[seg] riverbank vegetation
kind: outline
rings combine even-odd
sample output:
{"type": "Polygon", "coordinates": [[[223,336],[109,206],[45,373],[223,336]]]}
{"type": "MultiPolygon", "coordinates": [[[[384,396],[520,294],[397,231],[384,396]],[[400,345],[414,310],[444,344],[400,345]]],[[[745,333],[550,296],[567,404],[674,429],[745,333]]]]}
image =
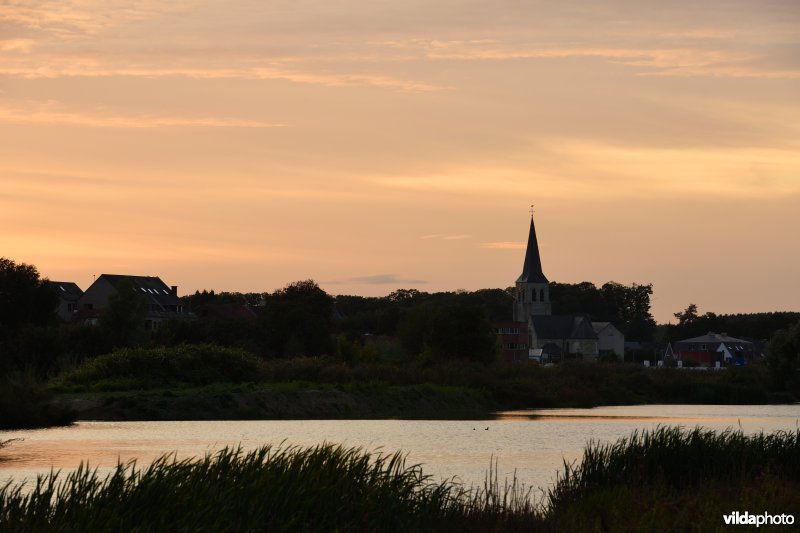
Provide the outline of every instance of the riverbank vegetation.
{"type": "MultiPolygon", "coordinates": [[[[510,319],[514,292],[508,288],[434,293],[400,289],[384,297],[330,296],[311,280],[299,281],[271,293],[230,293],[198,292],[183,299],[192,314],[166,320],[153,330],[144,330],[146,308],[135,286],[122,284],[91,326],[90,322],[58,323],[53,307],[58,297],[32,266],[3,259],[0,263],[0,377],[26,375],[26,388],[9,385],[0,405],[0,425],[59,423],[47,391],[57,392],[58,398],[102,417],[102,405],[116,417],[187,417],[202,411],[221,417],[329,417],[441,417],[486,416],[491,410],[533,407],[584,407],[613,404],[664,403],[774,403],[797,401],[800,396],[798,326],[776,334],[764,360],[748,361],[747,367],[715,372],[644,368],[605,356],[596,364],[571,361],[549,369],[532,363],[508,364],[499,361],[499,346],[491,323],[510,319]],[[305,407],[316,397],[320,408],[305,407]],[[30,423],[20,419],[20,412],[31,418],[30,423]]],[[[592,284],[551,284],[555,312],[588,312],[593,320],[611,320],[628,335],[647,341],[657,332],[650,311],[651,285],[607,283],[598,288],[592,284]]],[[[738,320],[745,334],[750,324],[760,334],[793,318],[790,312],[752,321],[738,320]]],[[[720,326],[726,319],[707,313],[701,316],[691,307],[679,316],[679,331],[710,320],[720,326]]]]}
{"type": "Polygon", "coordinates": [[[181,460],[166,455],[148,466],[121,465],[104,479],[87,465],[66,476],[54,472],[39,479],[29,490],[10,483],[0,488],[0,524],[14,531],[160,530],[317,531],[711,531],[724,529],[723,516],[737,510],[744,512],[800,515],[800,431],[753,435],[732,431],[719,432],[664,427],[635,434],[611,444],[588,443],[580,463],[567,466],[553,486],[540,493],[513,480],[501,483],[491,471],[482,487],[466,487],[452,480],[435,481],[418,465],[407,465],[402,454],[383,455],[326,444],[311,448],[265,447],[249,452],[227,449],[201,459],[181,460]]]}
{"type": "Polygon", "coordinates": [[[546,368],[534,363],[515,364],[445,361],[433,364],[423,361],[411,361],[404,365],[377,361],[348,362],[334,357],[300,358],[261,360],[242,350],[209,345],[184,345],[168,348],[128,348],[90,359],[52,380],[50,389],[65,406],[79,410],[81,418],[101,420],[139,420],[331,418],[487,418],[493,411],[537,407],[580,407],[651,403],[703,403],[736,404],[785,403],[794,397],[769,391],[771,376],[766,368],[755,366],[715,371],[656,369],[618,363],[608,364],[573,362],[546,368]]]}

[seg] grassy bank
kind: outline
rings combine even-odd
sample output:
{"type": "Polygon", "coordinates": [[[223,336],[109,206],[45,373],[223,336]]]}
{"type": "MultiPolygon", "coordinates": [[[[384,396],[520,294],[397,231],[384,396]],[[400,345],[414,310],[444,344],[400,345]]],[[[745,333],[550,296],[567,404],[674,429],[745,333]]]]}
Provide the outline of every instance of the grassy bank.
{"type": "Polygon", "coordinates": [[[77,414],[62,403],[52,403],[53,394],[30,374],[23,373],[10,376],[0,379],[0,429],[26,429],[69,424],[74,421],[77,414]]]}
{"type": "Polygon", "coordinates": [[[244,420],[267,419],[375,419],[382,418],[435,419],[465,419],[488,418],[498,406],[486,392],[471,389],[427,384],[403,386],[372,382],[341,385],[315,384],[304,382],[287,382],[283,383],[218,384],[197,388],[157,389],[93,393],[61,394],[61,403],[78,412],[81,419],[88,420],[244,420]]]}
{"type": "Polygon", "coordinates": [[[227,449],[205,459],[177,461],[165,456],[144,469],[124,464],[103,480],[86,467],[62,479],[55,473],[40,479],[28,493],[10,484],[0,488],[0,525],[13,531],[160,530],[193,531],[661,531],[716,531],[725,529],[722,515],[735,511],[800,514],[800,432],[750,436],[734,432],[687,431],[676,428],[663,428],[631,436],[611,445],[588,444],[580,467],[567,467],[557,483],[536,502],[526,488],[489,479],[483,487],[465,487],[452,482],[435,482],[418,466],[408,466],[401,455],[384,456],[328,445],[307,449],[265,447],[249,453],[227,449]]]}
{"type": "Polygon", "coordinates": [[[740,404],[784,403],[797,400],[790,394],[770,392],[767,370],[758,366],[705,372],[673,369],[649,369],[634,365],[573,362],[548,368],[532,363],[483,365],[475,362],[451,362],[429,365],[414,363],[349,363],[327,358],[306,358],[259,360],[245,351],[209,345],[185,345],[171,348],[124,349],[89,360],[56,378],[50,386],[63,403],[77,408],[84,419],[142,420],[147,419],[337,418],[483,418],[494,410],[542,407],[584,407],[649,403],[740,404]]]}

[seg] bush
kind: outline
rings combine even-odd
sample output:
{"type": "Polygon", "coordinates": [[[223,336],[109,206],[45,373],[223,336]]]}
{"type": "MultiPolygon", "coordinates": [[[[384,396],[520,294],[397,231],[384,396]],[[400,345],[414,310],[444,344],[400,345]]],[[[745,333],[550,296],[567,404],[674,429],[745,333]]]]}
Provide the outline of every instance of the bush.
{"type": "Polygon", "coordinates": [[[148,389],[170,386],[191,385],[195,386],[216,383],[237,383],[257,381],[263,376],[259,360],[245,351],[211,345],[180,345],[168,348],[126,348],[88,360],[59,378],[54,384],[56,389],[67,390],[128,390],[132,388],[148,389]]]}
{"type": "Polygon", "coordinates": [[[16,374],[0,379],[0,429],[10,429],[35,428],[56,425],[67,425],[74,421],[76,415],[69,410],[50,403],[51,396],[46,390],[35,378],[31,372],[16,374]]]}

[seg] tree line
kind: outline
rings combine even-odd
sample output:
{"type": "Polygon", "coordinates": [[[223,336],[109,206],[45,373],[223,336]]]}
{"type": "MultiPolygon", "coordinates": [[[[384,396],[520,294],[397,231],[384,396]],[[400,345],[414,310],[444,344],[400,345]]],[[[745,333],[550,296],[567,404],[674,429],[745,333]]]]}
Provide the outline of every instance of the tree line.
{"type": "MultiPolygon", "coordinates": [[[[98,326],[58,323],[55,312],[59,296],[40,276],[36,267],[1,258],[0,263],[0,371],[31,369],[43,378],[84,359],[120,348],[134,346],[173,346],[185,343],[207,343],[242,348],[262,358],[284,358],[327,355],[345,360],[405,360],[411,357],[430,362],[463,359],[488,363],[496,358],[499,348],[491,323],[512,320],[514,288],[429,293],[413,289],[399,289],[383,297],[329,295],[312,280],[297,281],[273,292],[247,293],[200,291],[181,297],[186,307],[193,311],[190,319],[172,318],[152,331],[144,331],[145,304],[134,286],[122,284],[100,315],[98,326]]],[[[552,282],[550,289],[553,314],[587,314],[594,321],[612,321],[629,339],[648,342],[656,339],[657,327],[649,308],[653,285],[608,283],[598,287],[588,282],[573,284],[552,282]]],[[[766,339],[800,319],[800,313],[769,313],[750,315],[699,315],[695,305],[676,315],[679,324],[660,326],[668,341],[716,330],[766,339]]]]}

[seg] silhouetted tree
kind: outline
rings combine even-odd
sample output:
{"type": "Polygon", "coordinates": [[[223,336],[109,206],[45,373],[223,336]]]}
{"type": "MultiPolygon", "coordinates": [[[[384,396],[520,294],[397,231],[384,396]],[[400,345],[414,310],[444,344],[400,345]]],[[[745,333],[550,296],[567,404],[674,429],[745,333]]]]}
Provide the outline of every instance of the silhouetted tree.
{"type": "Polygon", "coordinates": [[[55,311],[58,304],[58,296],[52,287],[48,286],[45,280],[41,279],[38,271],[35,266],[22,263],[18,264],[9,259],[0,256],[0,325],[12,330],[24,325],[46,325],[55,322],[55,311]]]}
{"type": "Polygon", "coordinates": [[[117,348],[136,344],[142,341],[144,333],[144,321],[147,310],[147,302],[139,293],[133,283],[128,280],[121,280],[116,287],[116,293],[109,298],[107,306],[101,312],[99,318],[100,326],[109,340],[112,346],[117,348]]]}
{"type": "Polygon", "coordinates": [[[262,319],[266,332],[267,343],[272,353],[278,356],[284,357],[304,355],[312,357],[332,353],[332,331],[333,299],[312,280],[305,280],[293,283],[266,296],[264,313],[262,319]]]}
{"type": "Polygon", "coordinates": [[[791,327],[779,330],[775,333],[767,346],[765,353],[765,358],[772,375],[775,386],[780,389],[787,390],[800,391],[800,320],[791,327]]]}

